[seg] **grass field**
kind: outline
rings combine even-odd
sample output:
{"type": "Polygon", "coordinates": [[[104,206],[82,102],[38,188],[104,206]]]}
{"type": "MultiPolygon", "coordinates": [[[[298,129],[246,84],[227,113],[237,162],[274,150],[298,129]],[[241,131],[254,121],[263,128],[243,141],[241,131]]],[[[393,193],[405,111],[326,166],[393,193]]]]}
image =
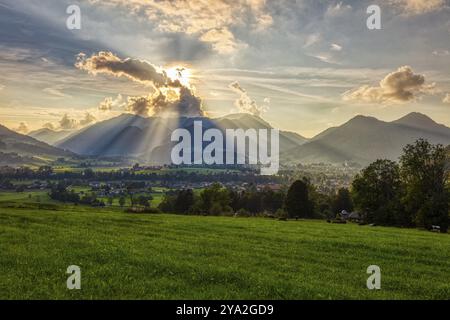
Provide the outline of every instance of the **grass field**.
{"type": "Polygon", "coordinates": [[[338,225],[317,221],[278,221],[259,218],[242,218],[127,214],[112,208],[96,209],[80,206],[60,205],[49,202],[40,203],[41,209],[35,209],[34,197],[43,195],[36,192],[31,198],[23,194],[0,195],[0,299],[270,299],[450,299],[450,238],[448,234],[438,234],[417,230],[360,226],[352,224],[338,225]],[[70,291],[66,287],[66,270],[69,265],[79,265],[82,273],[81,290],[70,291]],[[382,271],[381,290],[366,289],[367,267],[374,264],[380,266],[382,271]]]}

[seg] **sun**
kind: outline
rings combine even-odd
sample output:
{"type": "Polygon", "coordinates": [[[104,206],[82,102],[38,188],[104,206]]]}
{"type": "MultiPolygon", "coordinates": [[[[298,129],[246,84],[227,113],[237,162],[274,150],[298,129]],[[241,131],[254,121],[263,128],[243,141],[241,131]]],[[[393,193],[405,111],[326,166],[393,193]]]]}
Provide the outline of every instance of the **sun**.
{"type": "Polygon", "coordinates": [[[177,66],[167,69],[166,72],[168,77],[173,80],[178,80],[182,85],[186,87],[190,87],[190,81],[192,73],[190,69],[183,66],[177,66]]]}

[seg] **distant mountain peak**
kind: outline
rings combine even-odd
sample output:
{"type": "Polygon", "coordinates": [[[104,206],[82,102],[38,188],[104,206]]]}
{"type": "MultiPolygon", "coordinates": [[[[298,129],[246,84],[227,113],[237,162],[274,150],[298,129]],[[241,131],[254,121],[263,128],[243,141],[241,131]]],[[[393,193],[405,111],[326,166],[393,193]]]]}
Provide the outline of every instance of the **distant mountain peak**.
{"type": "Polygon", "coordinates": [[[0,125],[0,136],[2,143],[0,148],[1,152],[10,153],[16,153],[20,156],[32,156],[34,160],[41,162],[46,162],[39,156],[45,156],[46,158],[66,156],[70,156],[74,154],[73,153],[54,147],[46,143],[39,141],[32,137],[18,133],[4,126],[0,125]],[[40,160],[33,157],[38,156],[40,160]]]}
{"type": "Polygon", "coordinates": [[[345,161],[352,161],[365,165],[377,159],[385,159],[398,160],[404,146],[422,138],[427,140],[434,144],[440,143],[446,145],[450,144],[450,128],[435,122],[427,116],[415,111],[393,122],[385,122],[372,117],[358,115],[339,127],[328,129],[315,137],[311,141],[300,146],[283,155],[288,161],[304,163],[316,163],[320,162],[341,163],[345,161]]]}
{"type": "Polygon", "coordinates": [[[261,117],[259,116],[244,112],[240,113],[231,113],[224,116],[224,117],[229,118],[256,118],[261,119],[261,117]]]}
{"type": "Polygon", "coordinates": [[[26,134],[29,136],[34,137],[34,135],[44,133],[55,133],[59,131],[57,131],[52,129],[46,128],[42,128],[40,129],[36,129],[38,130],[31,131],[28,133],[26,134]]]}
{"type": "Polygon", "coordinates": [[[343,126],[364,126],[371,125],[379,123],[383,123],[381,121],[374,117],[361,115],[358,115],[354,117],[350,119],[350,120],[343,124],[343,126]]]}
{"type": "Polygon", "coordinates": [[[356,116],[349,120],[350,121],[380,121],[376,118],[371,116],[357,115],[356,116]]]}
{"type": "Polygon", "coordinates": [[[410,125],[418,127],[422,127],[432,125],[436,125],[437,123],[432,119],[426,115],[418,112],[412,112],[393,122],[394,123],[406,125],[410,125]]]}

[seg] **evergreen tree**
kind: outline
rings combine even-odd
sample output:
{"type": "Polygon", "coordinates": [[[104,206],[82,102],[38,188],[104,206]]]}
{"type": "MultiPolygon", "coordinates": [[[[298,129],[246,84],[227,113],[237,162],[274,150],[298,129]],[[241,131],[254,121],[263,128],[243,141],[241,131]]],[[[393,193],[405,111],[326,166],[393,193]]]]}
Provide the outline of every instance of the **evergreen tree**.
{"type": "Polygon", "coordinates": [[[298,217],[303,218],[313,218],[313,207],[312,203],[309,198],[309,185],[308,180],[304,179],[302,180],[298,180],[293,183],[289,189],[286,198],[285,205],[287,213],[290,218],[298,217]]]}

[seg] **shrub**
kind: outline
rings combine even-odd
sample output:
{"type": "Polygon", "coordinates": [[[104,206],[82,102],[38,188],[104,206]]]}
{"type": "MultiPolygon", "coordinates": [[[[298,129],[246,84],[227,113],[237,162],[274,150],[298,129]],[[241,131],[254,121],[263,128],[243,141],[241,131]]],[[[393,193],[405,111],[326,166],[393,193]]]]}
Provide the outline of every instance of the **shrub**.
{"type": "Polygon", "coordinates": [[[128,213],[139,214],[160,214],[161,212],[158,208],[154,208],[146,207],[148,208],[136,207],[132,207],[127,209],[124,211],[128,213]]]}

